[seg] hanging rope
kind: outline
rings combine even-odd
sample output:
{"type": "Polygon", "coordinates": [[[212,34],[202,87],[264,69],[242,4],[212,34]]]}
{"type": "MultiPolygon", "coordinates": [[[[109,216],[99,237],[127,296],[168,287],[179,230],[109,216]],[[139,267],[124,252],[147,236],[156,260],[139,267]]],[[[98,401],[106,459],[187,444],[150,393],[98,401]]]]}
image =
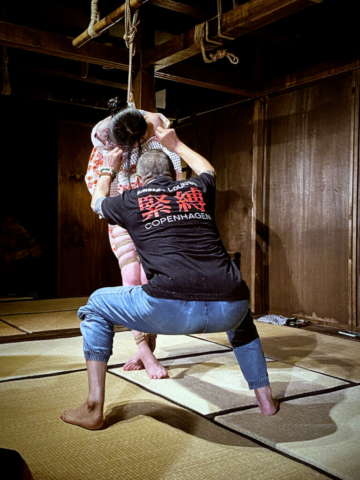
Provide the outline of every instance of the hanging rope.
{"type": "MultiPolygon", "coordinates": [[[[239,61],[239,58],[235,55],[229,52],[225,49],[218,50],[207,57],[206,50],[212,50],[215,48],[213,44],[222,45],[222,43],[211,40],[209,40],[208,35],[208,21],[203,23],[195,26],[194,42],[197,47],[201,49],[202,55],[205,63],[211,63],[215,62],[220,59],[224,58],[228,58],[231,63],[236,65],[239,61]]],[[[218,19],[218,35],[220,38],[231,39],[235,39],[228,36],[223,35],[221,31],[221,0],[217,0],[218,13],[217,17],[213,17],[218,19]]]]}
{"type": "Polygon", "coordinates": [[[93,30],[93,25],[98,22],[99,22],[100,18],[100,14],[98,8],[98,0],[92,0],[91,5],[91,19],[90,23],[88,27],[88,33],[92,39],[100,35],[93,30]]]}
{"type": "Polygon", "coordinates": [[[5,46],[3,46],[2,49],[2,89],[1,94],[4,95],[10,95],[11,93],[11,86],[9,78],[8,65],[8,61],[7,50],[5,46]]]}
{"type": "Polygon", "coordinates": [[[214,53],[210,54],[208,59],[206,52],[208,50],[213,50],[215,46],[205,42],[205,34],[206,22],[203,23],[195,26],[194,42],[197,47],[201,49],[203,60],[207,63],[211,63],[215,62],[220,59],[224,58],[228,58],[232,64],[236,64],[239,62],[239,58],[233,54],[228,52],[227,49],[218,50],[214,53]]]}
{"type": "Polygon", "coordinates": [[[134,42],[137,31],[137,27],[141,21],[138,21],[138,10],[135,11],[132,22],[131,17],[130,0],[126,0],[125,7],[125,31],[124,38],[126,45],[129,50],[129,62],[128,81],[128,85],[127,102],[135,107],[134,97],[133,93],[132,82],[132,59],[136,52],[136,47],[134,42]]]}

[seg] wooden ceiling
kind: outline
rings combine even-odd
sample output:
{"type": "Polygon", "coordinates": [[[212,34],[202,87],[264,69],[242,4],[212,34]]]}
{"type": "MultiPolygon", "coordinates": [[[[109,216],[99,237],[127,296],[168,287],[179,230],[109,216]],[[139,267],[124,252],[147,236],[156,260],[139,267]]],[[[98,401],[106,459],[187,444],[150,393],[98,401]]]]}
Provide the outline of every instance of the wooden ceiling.
{"type": "MultiPolygon", "coordinates": [[[[218,36],[217,0],[130,0],[133,6],[139,6],[140,25],[138,35],[139,49],[133,61],[133,75],[136,87],[142,91],[139,97],[143,107],[151,108],[153,93],[166,90],[165,114],[178,118],[265,95],[314,81],[360,67],[356,0],[222,0],[221,33],[235,39],[227,40],[218,36]],[[210,40],[221,42],[228,51],[238,56],[240,62],[234,66],[226,58],[210,64],[204,62],[199,48],[194,41],[195,26],[207,20],[210,40]]],[[[89,40],[86,31],[90,20],[91,0],[57,0],[53,2],[35,0],[30,1],[3,1],[0,10],[0,44],[6,46],[2,53],[3,67],[6,60],[12,95],[23,95],[105,109],[107,99],[115,95],[126,97],[128,62],[128,51],[123,40],[124,28],[122,19],[99,36],[89,40]],[[75,47],[79,37],[88,40],[81,46],[75,47]]],[[[123,0],[99,0],[100,17],[103,24],[119,16],[123,0]]]]}

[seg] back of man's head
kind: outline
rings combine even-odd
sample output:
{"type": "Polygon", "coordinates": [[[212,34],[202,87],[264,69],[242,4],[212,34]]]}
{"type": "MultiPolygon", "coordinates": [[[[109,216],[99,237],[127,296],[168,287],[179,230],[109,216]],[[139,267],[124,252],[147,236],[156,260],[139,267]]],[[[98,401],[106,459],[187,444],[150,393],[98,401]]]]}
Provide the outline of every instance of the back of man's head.
{"type": "Polygon", "coordinates": [[[150,181],[155,179],[160,176],[163,176],[174,179],[175,177],[175,172],[173,164],[170,158],[166,153],[159,149],[154,149],[146,152],[138,159],[136,171],[141,178],[144,184],[150,181]]]}

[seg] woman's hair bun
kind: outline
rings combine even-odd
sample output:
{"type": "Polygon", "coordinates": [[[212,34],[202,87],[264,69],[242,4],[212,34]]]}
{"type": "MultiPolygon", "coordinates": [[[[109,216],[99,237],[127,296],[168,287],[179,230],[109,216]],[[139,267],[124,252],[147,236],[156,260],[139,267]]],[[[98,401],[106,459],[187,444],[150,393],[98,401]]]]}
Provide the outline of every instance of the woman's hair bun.
{"type": "Polygon", "coordinates": [[[128,107],[127,101],[118,96],[109,100],[107,105],[108,107],[109,113],[113,116],[128,107]]]}

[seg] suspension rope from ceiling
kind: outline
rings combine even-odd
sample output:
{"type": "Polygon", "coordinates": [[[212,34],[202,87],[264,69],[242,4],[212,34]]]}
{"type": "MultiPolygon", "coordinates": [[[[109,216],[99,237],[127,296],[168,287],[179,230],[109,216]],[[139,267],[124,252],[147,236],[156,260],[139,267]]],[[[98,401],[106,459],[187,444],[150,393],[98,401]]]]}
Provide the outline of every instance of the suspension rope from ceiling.
{"type": "Polygon", "coordinates": [[[126,0],[125,9],[125,31],[124,38],[126,46],[129,50],[129,60],[128,81],[128,85],[127,102],[135,107],[132,83],[132,59],[136,52],[135,38],[137,31],[137,27],[141,21],[138,21],[138,10],[135,11],[132,21],[131,18],[130,0],[126,0]]]}
{"type": "Polygon", "coordinates": [[[91,5],[91,20],[87,31],[91,38],[94,38],[100,35],[93,30],[93,25],[96,23],[100,21],[100,14],[98,8],[98,0],[92,0],[91,5]]]}

